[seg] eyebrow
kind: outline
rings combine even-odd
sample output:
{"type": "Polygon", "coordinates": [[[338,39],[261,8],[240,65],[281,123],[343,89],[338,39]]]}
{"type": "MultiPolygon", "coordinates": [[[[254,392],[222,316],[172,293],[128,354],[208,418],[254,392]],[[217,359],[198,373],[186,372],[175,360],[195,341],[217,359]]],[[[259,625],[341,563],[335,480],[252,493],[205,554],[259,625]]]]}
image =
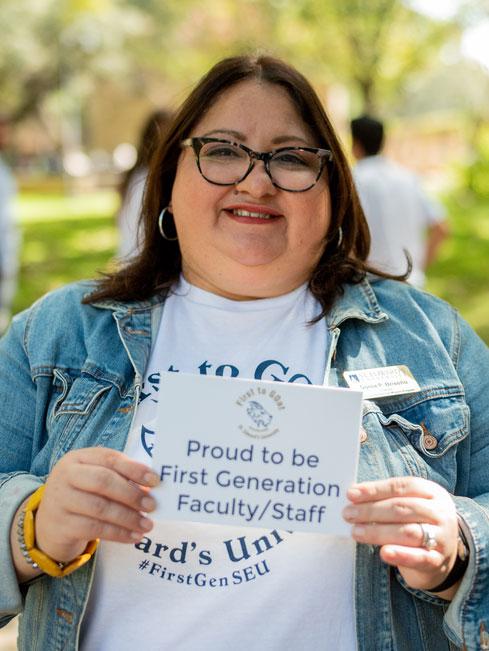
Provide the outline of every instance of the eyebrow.
{"type": "MultiPolygon", "coordinates": [[[[228,129],[215,129],[205,133],[202,137],[209,137],[221,134],[227,135],[232,137],[238,140],[246,142],[246,137],[243,133],[228,129]]],[[[300,136],[294,135],[288,135],[284,134],[276,137],[271,140],[272,144],[278,145],[289,142],[294,141],[303,143],[307,146],[311,146],[310,142],[304,138],[300,136]]]]}

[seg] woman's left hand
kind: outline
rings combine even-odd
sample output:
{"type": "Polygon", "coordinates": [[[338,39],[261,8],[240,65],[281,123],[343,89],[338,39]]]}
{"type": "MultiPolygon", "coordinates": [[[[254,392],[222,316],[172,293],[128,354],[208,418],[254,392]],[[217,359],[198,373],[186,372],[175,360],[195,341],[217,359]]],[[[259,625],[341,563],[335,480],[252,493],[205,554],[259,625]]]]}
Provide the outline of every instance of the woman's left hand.
{"type": "Polygon", "coordinates": [[[397,477],[384,480],[359,483],[350,488],[347,495],[351,503],[343,511],[344,518],[353,525],[352,536],[356,541],[380,546],[380,555],[383,561],[398,568],[406,583],[414,589],[428,590],[442,583],[454,565],[457,554],[458,524],[455,506],[448,492],[437,483],[417,477],[397,477]],[[425,530],[434,537],[432,549],[425,546],[425,530]]]}

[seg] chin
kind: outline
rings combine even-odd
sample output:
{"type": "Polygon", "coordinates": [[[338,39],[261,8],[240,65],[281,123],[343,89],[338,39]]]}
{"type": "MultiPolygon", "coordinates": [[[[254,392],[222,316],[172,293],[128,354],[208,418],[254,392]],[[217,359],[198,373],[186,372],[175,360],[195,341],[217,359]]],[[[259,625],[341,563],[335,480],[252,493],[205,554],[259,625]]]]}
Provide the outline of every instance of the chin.
{"type": "Polygon", "coordinates": [[[225,283],[225,291],[231,295],[242,297],[242,300],[257,298],[267,298],[285,294],[295,289],[308,280],[308,274],[290,276],[279,268],[272,269],[266,265],[260,264],[240,264],[236,270],[230,273],[226,274],[225,283]]]}

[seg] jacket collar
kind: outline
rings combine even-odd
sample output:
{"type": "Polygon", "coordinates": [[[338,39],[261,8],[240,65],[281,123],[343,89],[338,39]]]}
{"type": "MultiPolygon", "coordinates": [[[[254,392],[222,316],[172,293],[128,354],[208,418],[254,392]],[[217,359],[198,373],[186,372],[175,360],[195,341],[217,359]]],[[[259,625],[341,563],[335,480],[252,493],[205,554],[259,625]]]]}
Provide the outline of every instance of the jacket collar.
{"type": "Polygon", "coordinates": [[[374,291],[369,281],[365,278],[360,283],[345,285],[342,295],[337,299],[328,315],[326,317],[328,329],[332,330],[348,319],[358,319],[370,323],[377,323],[385,321],[389,318],[387,314],[381,310],[374,291]]]}
{"type": "MultiPolygon", "coordinates": [[[[371,283],[366,278],[357,284],[349,284],[344,286],[343,293],[338,297],[326,318],[329,330],[333,330],[348,319],[358,319],[370,323],[376,323],[388,320],[388,316],[380,307],[371,283]]],[[[124,302],[109,300],[97,302],[94,306],[104,309],[112,310],[120,317],[151,310],[162,305],[166,297],[166,293],[156,295],[144,301],[124,302]]],[[[376,277],[372,275],[371,279],[375,285],[376,277]]]]}
{"type": "MultiPolygon", "coordinates": [[[[158,294],[145,300],[139,301],[126,302],[114,300],[104,300],[93,303],[93,306],[98,308],[111,310],[121,314],[133,314],[137,312],[143,312],[154,308],[164,303],[167,294],[158,294]]],[[[90,291],[84,295],[84,299],[90,297],[90,291]]]]}

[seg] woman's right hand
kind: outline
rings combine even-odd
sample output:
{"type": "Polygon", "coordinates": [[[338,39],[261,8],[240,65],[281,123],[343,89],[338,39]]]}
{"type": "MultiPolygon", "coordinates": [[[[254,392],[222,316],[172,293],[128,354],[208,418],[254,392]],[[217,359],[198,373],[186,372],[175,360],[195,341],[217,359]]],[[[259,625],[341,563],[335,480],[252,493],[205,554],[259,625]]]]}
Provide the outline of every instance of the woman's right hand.
{"type": "Polygon", "coordinates": [[[142,514],[154,511],[155,501],[149,494],[149,489],[159,484],[159,478],[148,466],[132,460],[123,453],[103,447],[95,447],[70,451],[55,465],[47,480],[44,494],[35,517],[36,546],[51,558],[61,562],[68,562],[83,552],[89,541],[96,538],[124,543],[134,543],[153,527],[153,522],[142,514]]]}

